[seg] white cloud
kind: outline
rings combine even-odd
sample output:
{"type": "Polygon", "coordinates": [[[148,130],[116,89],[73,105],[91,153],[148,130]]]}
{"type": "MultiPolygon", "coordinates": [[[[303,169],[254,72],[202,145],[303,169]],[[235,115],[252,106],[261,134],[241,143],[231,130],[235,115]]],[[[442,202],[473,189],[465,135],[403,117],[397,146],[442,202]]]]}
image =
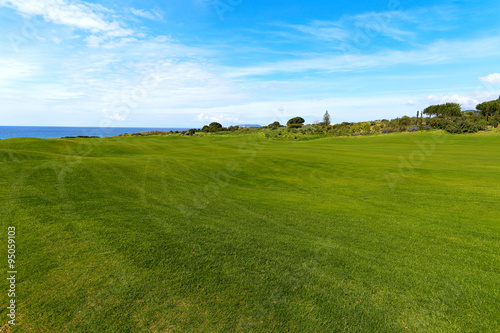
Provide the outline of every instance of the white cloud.
{"type": "Polygon", "coordinates": [[[457,103],[461,105],[468,105],[477,104],[477,99],[476,99],[472,96],[468,96],[455,94],[447,95],[448,94],[445,94],[441,95],[431,95],[427,96],[424,100],[425,101],[429,104],[442,104],[450,102],[453,103],[457,103]]]}
{"type": "Polygon", "coordinates": [[[105,112],[105,117],[112,120],[123,121],[127,120],[126,119],[126,118],[119,114],[120,113],[106,114],[105,112]]]}
{"type": "Polygon", "coordinates": [[[196,116],[195,120],[202,123],[209,122],[217,122],[227,124],[233,124],[239,122],[239,118],[236,115],[232,114],[219,113],[213,114],[214,113],[210,114],[207,115],[203,113],[201,113],[196,116]]]}
{"type": "Polygon", "coordinates": [[[404,31],[396,27],[403,19],[407,19],[407,15],[399,11],[383,11],[381,12],[371,12],[355,15],[345,15],[337,21],[322,21],[316,20],[307,25],[297,25],[283,24],[277,25],[282,27],[295,29],[305,34],[311,35],[320,40],[335,41],[355,41],[359,39],[372,39],[380,35],[389,37],[402,42],[404,39],[414,35],[414,33],[408,31],[404,31]]]}
{"type": "Polygon", "coordinates": [[[156,42],[162,43],[167,42],[172,42],[176,41],[175,39],[170,36],[159,35],[161,36],[157,36],[152,39],[156,42]]]}
{"type": "Polygon", "coordinates": [[[140,17],[152,20],[159,20],[163,19],[163,16],[159,11],[155,10],[151,12],[140,9],[136,9],[132,8],[131,7],[130,12],[133,14],[139,17],[140,17]]]}
{"type": "Polygon", "coordinates": [[[184,62],[164,62],[158,65],[153,66],[147,63],[140,64],[134,69],[141,72],[141,67],[145,69],[144,79],[153,78],[152,90],[148,91],[148,96],[144,101],[144,108],[157,109],[160,104],[163,112],[195,106],[211,107],[228,105],[248,100],[246,94],[242,92],[238,86],[229,80],[223,78],[194,61],[186,61],[184,62]]]}
{"type": "Polygon", "coordinates": [[[109,42],[104,45],[103,44],[103,48],[110,49],[122,47],[134,42],[135,42],[139,41],[135,38],[120,38],[122,39],[111,41],[109,42]]]}
{"type": "Polygon", "coordinates": [[[264,63],[258,66],[251,67],[225,68],[226,76],[234,78],[246,76],[265,75],[276,73],[297,73],[309,71],[334,72],[365,71],[365,70],[386,68],[397,65],[433,65],[459,62],[465,60],[481,59],[500,55],[500,36],[495,36],[474,40],[446,41],[439,41],[410,50],[403,51],[395,50],[382,51],[371,54],[359,54],[348,48],[344,49],[345,53],[307,56],[302,59],[292,60],[283,60],[270,63],[264,63]],[[476,52],[479,48],[482,52],[476,52]]]}
{"type": "Polygon", "coordinates": [[[118,22],[114,21],[108,22],[101,13],[105,8],[101,6],[92,5],[83,1],[55,0],[0,0],[0,6],[6,6],[15,9],[22,14],[30,17],[38,15],[43,16],[46,21],[48,21],[90,31],[94,33],[103,32],[114,34],[127,35],[132,34],[131,30],[123,29],[118,22]]]}
{"type": "Polygon", "coordinates": [[[379,35],[386,36],[402,42],[406,38],[414,35],[414,33],[396,28],[396,25],[400,24],[401,20],[407,20],[407,15],[400,11],[384,11],[382,12],[371,12],[344,18],[345,21],[352,21],[354,26],[359,29],[358,31],[365,34],[368,38],[373,38],[379,35]]]}
{"type": "Polygon", "coordinates": [[[475,109],[476,105],[482,102],[489,100],[498,99],[498,91],[491,91],[479,89],[477,91],[466,94],[450,94],[430,95],[425,97],[421,99],[421,104],[427,105],[438,104],[443,104],[448,102],[457,103],[461,105],[463,109],[475,109]]]}
{"type": "Polygon", "coordinates": [[[46,102],[60,101],[69,100],[73,101],[80,98],[84,97],[85,93],[81,91],[72,91],[70,87],[66,87],[62,85],[56,84],[48,84],[43,86],[39,86],[31,88],[32,92],[32,96],[37,96],[38,100],[46,102]]]}
{"type": "Polygon", "coordinates": [[[22,61],[12,58],[2,57],[4,58],[0,58],[0,86],[3,81],[7,84],[13,81],[22,80],[29,77],[36,75],[39,69],[38,66],[30,62],[22,61]]]}
{"type": "Polygon", "coordinates": [[[87,43],[87,46],[92,47],[99,47],[102,42],[104,42],[104,40],[103,38],[92,35],[90,36],[89,36],[84,39],[87,43]]]}
{"type": "Polygon", "coordinates": [[[278,26],[287,28],[291,28],[299,31],[305,34],[311,35],[321,40],[328,40],[326,41],[337,40],[342,41],[347,39],[350,36],[346,30],[339,26],[339,24],[335,22],[318,21],[314,21],[309,25],[288,25],[282,24],[278,26]]]}
{"type": "Polygon", "coordinates": [[[500,84],[500,73],[493,73],[495,74],[491,74],[484,77],[480,77],[480,80],[487,83],[492,84],[500,84]]]}
{"type": "Polygon", "coordinates": [[[388,97],[374,96],[366,96],[364,97],[350,97],[315,99],[305,99],[242,103],[223,106],[193,108],[189,107],[183,109],[183,114],[194,114],[193,118],[201,124],[205,124],[211,121],[217,121],[227,125],[242,123],[255,123],[266,125],[276,120],[283,124],[293,117],[298,116],[304,117],[308,123],[321,118],[327,109],[332,117],[332,122],[374,120],[374,113],[380,118],[392,118],[415,114],[417,109],[413,106],[408,106],[406,102],[409,96],[392,96],[388,97]],[[388,105],[393,106],[388,109],[388,105]]]}
{"type": "MultiPolygon", "coordinates": [[[[112,20],[106,18],[112,11],[100,5],[92,4],[83,1],[73,0],[0,0],[0,6],[5,6],[16,10],[22,15],[26,17],[42,16],[45,21],[63,25],[73,28],[81,29],[89,32],[97,36],[90,36],[85,39],[89,47],[98,47],[105,41],[115,37],[123,37],[133,35],[133,30],[124,28],[120,22],[112,20]]],[[[61,41],[55,38],[53,41],[57,44],[61,41]]]]}

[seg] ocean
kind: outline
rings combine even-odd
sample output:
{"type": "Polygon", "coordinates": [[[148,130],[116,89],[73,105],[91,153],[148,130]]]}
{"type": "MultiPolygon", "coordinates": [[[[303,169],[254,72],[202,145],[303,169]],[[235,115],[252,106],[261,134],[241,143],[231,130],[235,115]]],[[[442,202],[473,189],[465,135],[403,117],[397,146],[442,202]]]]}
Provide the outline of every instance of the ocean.
{"type": "Polygon", "coordinates": [[[52,138],[60,138],[68,136],[100,136],[98,137],[114,136],[127,133],[129,134],[137,132],[146,132],[155,130],[166,131],[187,130],[187,128],[164,128],[158,127],[146,128],[136,127],[138,128],[124,127],[110,127],[106,128],[96,127],[73,127],[39,126],[0,126],[0,139],[4,139],[20,137],[28,137],[45,139],[52,138]]]}

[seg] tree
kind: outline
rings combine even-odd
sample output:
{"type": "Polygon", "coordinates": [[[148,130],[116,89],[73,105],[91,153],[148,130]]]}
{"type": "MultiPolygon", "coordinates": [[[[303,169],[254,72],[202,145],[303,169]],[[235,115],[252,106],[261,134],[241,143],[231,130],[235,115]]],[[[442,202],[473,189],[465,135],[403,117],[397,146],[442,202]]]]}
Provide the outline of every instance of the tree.
{"type": "Polygon", "coordinates": [[[221,124],[217,122],[213,122],[208,125],[209,129],[209,132],[215,132],[222,131],[223,128],[221,124]]]}
{"type": "Polygon", "coordinates": [[[330,124],[330,116],[327,110],[324,115],[323,120],[324,125],[329,126],[330,124]]]}
{"type": "Polygon", "coordinates": [[[456,103],[446,103],[445,106],[445,118],[448,117],[460,117],[462,114],[461,108],[460,104],[456,103]]]}
{"type": "Polygon", "coordinates": [[[272,129],[276,129],[280,127],[282,125],[278,122],[280,121],[276,121],[272,123],[267,126],[272,129]]]}
{"type": "Polygon", "coordinates": [[[439,115],[438,114],[438,106],[436,105],[432,105],[427,107],[423,110],[423,114],[429,115],[430,117],[439,115]]]}
{"type": "Polygon", "coordinates": [[[447,104],[432,105],[424,109],[423,114],[426,114],[431,116],[433,115],[446,118],[451,117],[456,117],[461,116],[461,107],[459,104],[455,103],[445,103],[447,104]]]}
{"type": "Polygon", "coordinates": [[[303,123],[306,121],[301,117],[295,117],[288,120],[287,125],[290,128],[299,128],[303,126],[303,123]]]}
{"type": "Polygon", "coordinates": [[[399,125],[404,126],[406,127],[410,125],[411,121],[411,118],[407,116],[403,116],[399,121],[399,125]]]}
{"type": "Polygon", "coordinates": [[[489,123],[494,127],[498,127],[500,123],[500,114],[498,111],[490,118],[489,123]]]}
{"type": "Polygon", "coordinates": [[[499,103],[500,97],[499,100],[494,100],[481,103],[476,106],[476,109],[480,111],[482,115],[486,117],[488,119],[487,120],[500,109],[499,107],[499,103]]]}

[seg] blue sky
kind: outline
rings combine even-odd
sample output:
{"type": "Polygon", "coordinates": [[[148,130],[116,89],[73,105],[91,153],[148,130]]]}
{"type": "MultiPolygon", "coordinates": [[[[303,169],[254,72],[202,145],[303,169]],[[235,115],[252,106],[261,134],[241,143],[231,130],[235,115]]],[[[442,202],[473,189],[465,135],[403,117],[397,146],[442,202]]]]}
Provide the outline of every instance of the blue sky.
{"type": "Polygon", "coordinates": [[[500,11],[499,1],[359,1],[355,2],[337,1],[188,0],[150,1],[0,0],[0,106],[1,125],[156,127],[199,127],[212,121],[228,125],[246,123],[267,124],[276,120],[283,122],[294,116],[303,116],[308,123],[321,119],[327,109],[333,122],[370,120],[411,115],[431,104],[457,101],[464,109],[473,108],[479,102],[497,98],[500,92],[500,22],[494,18],[500,11]]]}

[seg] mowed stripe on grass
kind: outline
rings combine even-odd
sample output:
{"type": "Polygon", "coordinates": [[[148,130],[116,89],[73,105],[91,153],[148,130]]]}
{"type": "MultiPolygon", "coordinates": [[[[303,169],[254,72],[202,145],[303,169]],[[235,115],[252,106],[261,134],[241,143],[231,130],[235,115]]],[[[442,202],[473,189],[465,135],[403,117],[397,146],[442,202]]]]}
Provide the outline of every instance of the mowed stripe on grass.
{"type": "MultiPolygon", "coordinates": [[[[259,135],[194,137],[162,136],[63,140],[13,139],[0,141],[0,153],[2,229],[16,225],[18,265],[18,331],[183,332],[269,331],[322,332],[395,332],[405,330],[420,332],[483,332],[500,330],[500,225],[498,216],[500,187],[500,136],[490,133],[461,136],[431,133],[409,133],[353,138],[329,138],[297,142],[268,141],[259,135]]],[[[6,248],[6,237],[1,238],[0,246],[6,248]]],[[[8,291],[5,278],[0,287],[8,291]]],[[[7,319],[5,306],[0,314],[7,319]]]]}

